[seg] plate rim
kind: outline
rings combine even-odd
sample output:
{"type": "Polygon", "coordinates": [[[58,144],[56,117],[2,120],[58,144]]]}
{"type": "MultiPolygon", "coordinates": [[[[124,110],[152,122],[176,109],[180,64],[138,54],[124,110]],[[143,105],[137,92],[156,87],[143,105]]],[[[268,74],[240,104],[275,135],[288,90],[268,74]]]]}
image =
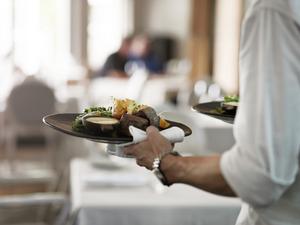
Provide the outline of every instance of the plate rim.
{"type": "Polygon", "coordinates": [[[196,104],[191,107],[194,112],[195,110],[195,112],[209,116],[222,121],[228,123],[233,124],[236,116],[236,113],[235,115],[227,114],[219,114],[211,112],[201,112],[201,111],[196,109],[197,106],[212,103],[222,103],[222,101],[213,101],[209,102],[201,103],[196,104]]]}
{"type": "MultiPolygon", "coordinates": [[[[83,138],[91,141],[104,143],[109,144],[120,144],[132,141],[134,139],[131,137],[108,137],[102,136],[98,138],[92,135],[79,132],[73,131],[72,132],[58,127],[50,123],[46,120],[54,116],[63,115],[79,115],[83,113],[55,113],[44,116],[42,119],[43,123],[48,126],[58,131],[71,136],[76,137],[83,138]]],[[[185,137],[189,136],[193,133],[191,128],[188,126],[182,123],[176,121],[166,120],[167,121],[173,123],[174,125],[178,124],[185,127],[189,132],[185,133],[185,137]]]]}

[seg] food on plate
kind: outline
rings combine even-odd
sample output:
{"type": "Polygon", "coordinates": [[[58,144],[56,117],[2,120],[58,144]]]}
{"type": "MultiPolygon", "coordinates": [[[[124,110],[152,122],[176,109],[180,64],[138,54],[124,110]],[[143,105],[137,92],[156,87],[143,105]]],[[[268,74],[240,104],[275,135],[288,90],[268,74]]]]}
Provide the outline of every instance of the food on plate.
{"type": "Polygon", "coordinates": [[[236,107],[238,107],[239,103],[237,102],[231,102],[225,103],[224,101],[223,105],[231,106],[236,107]]]}
{"type": "Polygon", "coordinates": [[[235,95],[228,95],[224,97],[224,101],[225,103],[234,102],[238,103],[239,101],[239,96],[235,95]]]}
{"type": "Polygon", "coordinates": [[[92,107],[85,109],[83,113],[78,116],[74,121],[72,125],[73,130],[80,132],[85,132],[89,133],[98,134],[116,133],[130,137],[129,126],[134,126],[143,130],[146,130],[147,127],[151,125],[156,127],[160,129],[165,129],[171,126],[167,121],[159,117],[154,109],[149,106],[139,104],[133,100],[129,99],[114,99],[113,106],[108,108],[102,107],[92,107]]]}
{"type": "Polygon", "coordinates": [[[144,108],[140,110],[133,115],[135,115],[139,116],[148,120],[151,126],[152,125],[158,127],[159,127],[160,118],[157,114],[154,109],[150,107],[145,107],[147,108],[144,108]]]}
{"type": "Polygon", "coordinates": [[[217,114],[226,114],[235,115],[238,107],[239,101],[239,97],[235,95],[228,95],[226,96],[225,96],[223,101],[221,102],[220,103],[220,107],[215,108],[211,110],[210,109],[210,113],[217,114]]]}
{"type": "Polygon", "coordinates": [[[114,125],[119,123],[119,121],[117,119],[113,118],[104,117],[100,117],[90,116],[92,117],[88,117],[84,120],[87,124],[87,122],[95,124],[108,125],[114,125]]]}
{"type": "Polygon", "coordinates": [[[138,116],[127,114],[125,114],[121,117],[120,122],[120,127],[119,132],[124,135],[129,136],[130,136],[129,127],[129,126],[133,126],[138,128],[144,130],[149,126],[149,121],[146,119],[138,116]]]}
{"type": "Polygon", "coordinates": [[[109,117],[95,116],[85,116],[82,121],[83,125],[89,130],[95,133],[100,133],[104,132],[106,133],[115,131],[118,127],[120,123],[120,121],[114,118],[109,117]]]}
{"type": "Polygon", "coordinates": [[[224,100],[221,104],[222,109],[226,111],[227,112],[231,113],[235,113],[239,103],[239,97],[235,95],[229,95],[224,97],[224,100]]]}
{"type": "Polygon", "coordinates": [[[165,129],[169,127],[170,127],[170,123],[168,123],[165,119],[161,118],[160,117],[159,127],[163,129],[165,129]]]}
{"type": "Polygon", "coordinates": [[[85,117],[92,116],[113,117],[112,116],[112,107],[107,108],[103,107],[89,107],[91,108],[86,108],[83,113],[76,117],[72,124],[72,129],[75,131],[81,132],[85,132],[86,130],[86,128],[84,124],[83,125],[83,120],[85,117]]]}
{"type": "Polygon", "coordinates": [[[147,107],[148,106],[142,105],[141,105],[137,103],[133,100],[129,99],[114,99],[113,116],[114,117],[120,119],[124,114],[129,113],[127,114],[132,114],[136,113],[140,110],[147,107]]]}

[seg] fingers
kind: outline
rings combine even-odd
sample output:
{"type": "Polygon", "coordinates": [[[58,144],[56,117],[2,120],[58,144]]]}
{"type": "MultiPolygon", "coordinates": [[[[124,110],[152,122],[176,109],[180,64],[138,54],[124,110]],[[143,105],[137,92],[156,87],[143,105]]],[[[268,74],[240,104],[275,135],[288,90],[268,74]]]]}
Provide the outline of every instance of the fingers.
{"type": "Polygon", "coordinates": [[[142,167],[143,165],[142,161],[138,159],[136,159],[136,163],[137,165],[142,167]]]}
{"type": "Polygon", "coordinates": [[[148,127],[146,131],[148,139],[151,142],[155,142],[159,140],[164,139],[164,138],[159,132],[159,131],[156,127],[152,126],[151,126],[149,127],[148,127]]]}
{"type": "Polygon", "coordinates": [[[160,134],[158,129],[156,127],[152,126],[151,126],[147,128],[146,132],[149,140],[158,139],[156,138],[161,137],[161,134],[160,134]]]}
{"type": "Polygon", "coordinates": [[[147,133],[147,135],[154,133],[159,133],[159,131],[156,127],[152,126],[149,126],[146,131],[147,133]]]}
{"type": "Polygon", "coordinates": [[[139,157],[141,158],[136,158],[136,164],[142,167],[144,167],[149,170],[151,170],[154,168],[152,167],[153,161],[155,159],[149,158],[139,157]]]}
{"type": "Polygon", "coordinates": [[[138,166],[145,167],[150,170],[152,169],[152,164],[146,163],[145,159],[139,148],[136,146],[130,146],[124,149],[124,153],[125,155],[134,157],[136,161],[136,163],[138,166]]]}
{"type": "Polygon", "coordinates": [[[129,146],[128,147],[123,149],[125,155],[134,157],[136,161],[137,165],[142,166],[140,167],[145,167],[150,170],[152,170],[152,164],[155,156],[154,156],[152,151],[151,150],[151,145],[147,142],[143,142],[138,144],[129,146]]]}
{"type": "Polygon", "coordinates": [[[124,154],[129,155],[127,156],[132,156],[136,157],[136,158],[141,156],[144,155],[144,152],[150,151],[149,148],[148,144],[146,142],[142,142],[140,143],[131,145],[123,149],[124,154]]]}
{"type": "Polygon", "coordinates": [[[144,141],[138,144],[132,145],[124,149],[124,153],[125,155],[134,157],[136,159],[136,163],[140,166],[146,167],[148,169],[152,170],[152,165],[154,158],[159,156],[168,151],[172,150],[172,146],[169,141],[160,134],[158,129],[152,126],[147,128],[147,140],[144,141]]]}
{"type": "Polygon", "coordinates": [[[159,130],[155,127],[151,126],[149,127],[148,127],[146,131],[147,133],[147,138],[152,147],[152,149],[155,153],[157,155],[162,154],[160,153],[166,152],[172,150],[174,146],[171,145],[170,141],[160,134],[159,130]]]}
{"type": "Polygon", "coordinates": [[[131,146],[124,148],[124,154],[128,156],[131,156],[136,157],[137,153],[137,149],[138,150],[136,146],[131,146]]]}

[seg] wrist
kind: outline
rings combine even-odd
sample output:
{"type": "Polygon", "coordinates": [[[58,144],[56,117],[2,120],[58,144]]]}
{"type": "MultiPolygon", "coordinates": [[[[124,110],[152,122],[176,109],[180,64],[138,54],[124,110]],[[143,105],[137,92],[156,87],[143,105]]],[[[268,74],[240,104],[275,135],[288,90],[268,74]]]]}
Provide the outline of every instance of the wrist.
{"type": "Polygon", "coordinates": [[[160,168],[161,171],[164,175],[169,185],[173,185],[172,184],[181,182],[181,181],[184,176],[184,165],[183,167],[184,161],[184,157],[172,155],[173,154],[167,154],[161,159],[160,168]]]}

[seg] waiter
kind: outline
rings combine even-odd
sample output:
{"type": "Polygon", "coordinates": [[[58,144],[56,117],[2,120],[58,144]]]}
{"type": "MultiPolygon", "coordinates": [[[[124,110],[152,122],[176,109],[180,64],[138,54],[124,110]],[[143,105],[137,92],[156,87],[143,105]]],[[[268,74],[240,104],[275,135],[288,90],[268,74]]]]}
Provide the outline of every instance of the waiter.
{"type": "Polygon", "coordinates": [[[300,176],[299,171],[300,153],[300,0],[256,0],[252,4],[244,19],[241,36],[240,57],[240,102],[234,125],[235,145],[229,150],[221,155],[197,157],[186,157],[176,156],[172,150],[172,145],[152,127],[147,129],[148,140],[126,149],[126,153],[136,157],[137,164],[155,171],[165,184],[185,183],[219,195],[240,197],[244,203],[237,224],[242,225],[300,225],[300,176]]]}

